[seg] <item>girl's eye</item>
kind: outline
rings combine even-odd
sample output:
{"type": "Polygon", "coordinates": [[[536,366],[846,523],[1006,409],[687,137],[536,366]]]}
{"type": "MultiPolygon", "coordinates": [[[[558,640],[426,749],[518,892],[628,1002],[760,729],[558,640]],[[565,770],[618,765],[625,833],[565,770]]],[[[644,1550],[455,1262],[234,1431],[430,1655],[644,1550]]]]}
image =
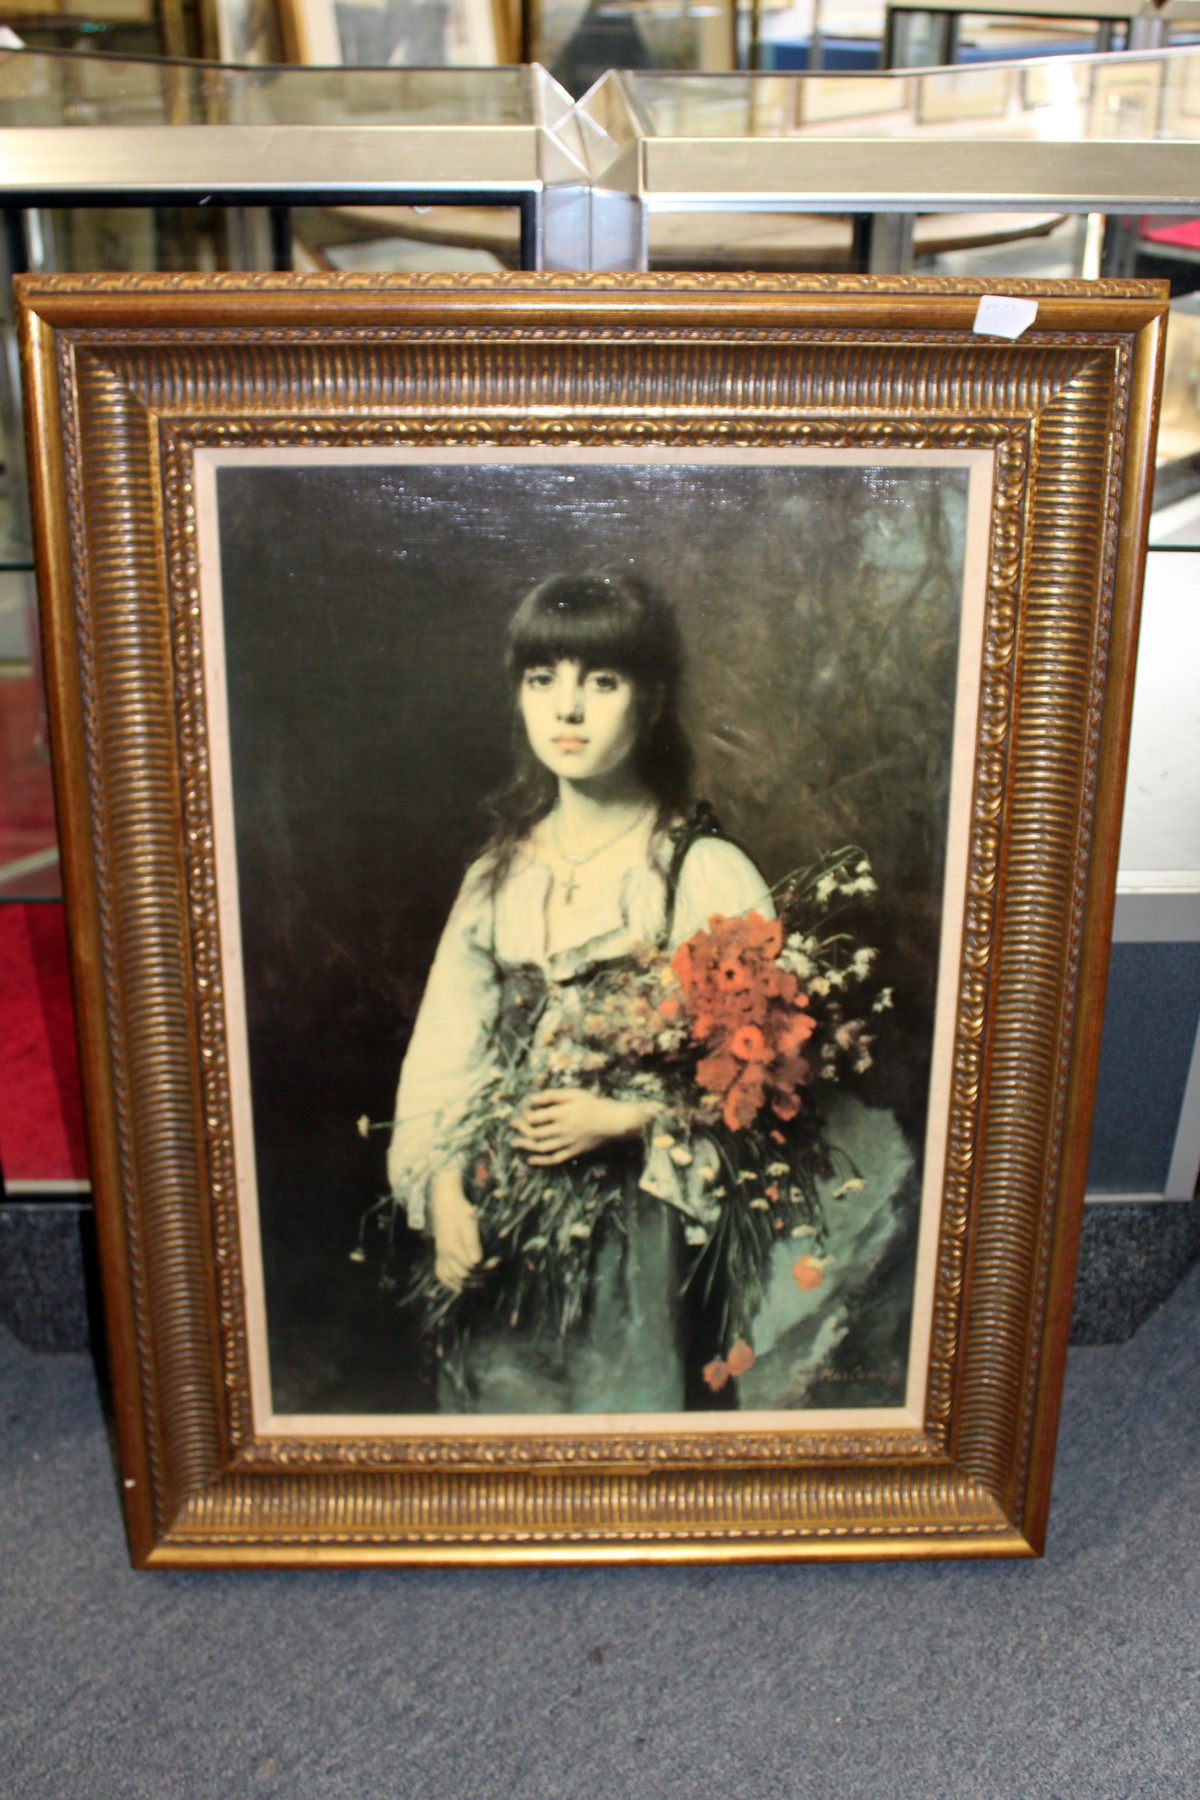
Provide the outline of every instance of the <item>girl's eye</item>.
{"type": "Polygon", "coordinates": [[[554,678],[552,672],[546,669],[530,669],[525,672],[525,685],[530,688],[541,689],[548,688],[552,683],[554,678]]]}
{"type": "Polygon", "coordinates": [[[592,683],[600,692],[609,693],[616,691],[620,684],[620,678],[616,673],[608,671],[595,671],[591,677],[592,683]]]}

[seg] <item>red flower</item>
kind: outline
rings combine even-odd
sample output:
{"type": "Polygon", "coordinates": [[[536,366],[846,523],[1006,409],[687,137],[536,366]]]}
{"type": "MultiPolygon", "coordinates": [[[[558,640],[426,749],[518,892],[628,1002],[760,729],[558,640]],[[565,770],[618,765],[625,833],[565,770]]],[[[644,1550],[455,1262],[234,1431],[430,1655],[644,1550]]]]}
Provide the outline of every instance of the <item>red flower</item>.
{"type": "Polygon", "coordinates": [[[720,1391],[726,1385],[731,1373],[728,1363],[722,1359],[716,1358],[708,1363],[702,1371],[702,1377],[705,1382],[714,1393],[720,1391]]]}
{"type": "Polygon", "coordinates": [[[781,921],[752,912],[736,919],[713,915],[706,930],[698,931],[677,949],[671,965],[680,983],[691,1039],[705,1051],[697,1065],[696,1078],[706,1102],[719,1107],[727,1128],[737,1131],[751,1125],[769,1099],[777,1117],[790,1120],[801,1110],[796,1091],[808,1078],[810,1068],[799,1052],[817,1028],[807,1011],[808,1000],[793,975],[775,961],[784,946],[781,921]]]}
{"type": "MultiPolygon", "coordinates": [[[[816,1030],[816,1021],[806,1013],[798,1012],[789,1015],[781,1025],[776,1035],[776,1048],[783,1052],[792,1052],[800,1050],[816,1030]]],[[[798,998],[794,1004],[798,1007],[807,1007],[809,998],[805,995],[798,998]]]]}
{"type": "Polygon", "coordinates": [[[718,964],[716,972],[717,987],[724,993],[736,992],[748,986],[748,972],[738,957],[729,955],[718,964]]]}
{"type": "Polygon", "coordinates": [[[767,1053],[767,1046],[762,1032],[757,1025],[745,1025],[738,1029],[730,1039],[729,1048],[733,1056],[745,1062],[758,1062],[764,1060],[767,1053]]]}
{"type": "Polygon", "coordinates": [[[722,1097],[739,1075],[739,1065],[731,1055],[717,1055],[700,1060],[696,1067],[697,1081],[706,1092],[722,1097]]]}
{"type": "Polygon", "coordinates": [[[805,1291],[815,1290],[821,1286],[823,1281],[823,1272],[820,1266],[812,1256],[802,1256],[792,1267],[791,1274],[798,1288],[805,1291]]]}
{"type": "Polygon", "coordinates": [[[740,1130],[752,1124],[763,1104],[765,1089],[765,1076],[761,1067],[754,1065],[746,1065],[726,1093],[723,1109],[724,1122],[731,1131],[740,1130]]]}

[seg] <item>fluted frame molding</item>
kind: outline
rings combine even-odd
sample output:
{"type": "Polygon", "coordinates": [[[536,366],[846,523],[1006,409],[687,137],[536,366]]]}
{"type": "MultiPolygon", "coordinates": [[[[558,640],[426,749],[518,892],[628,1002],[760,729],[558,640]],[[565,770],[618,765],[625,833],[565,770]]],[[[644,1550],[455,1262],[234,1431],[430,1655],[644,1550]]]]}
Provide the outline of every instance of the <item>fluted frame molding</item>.
{"type": "Polygon", "coordinates": [[[693,1559],[1038,1554],[1044,1538],[1106,969],[1165,316],[1165,291],[1150,283],[1005,283],[1038,302],[1036,326],[1013,343],[972,332],[981,282],[833,277],[539,277],[72,276],[27,278],[19,285],[47,672],[123,1493],[133,1558],[141,1565],[693,1559]],[[994,457],[984,644],[925,1420],[920,1431],[704,1432],[700,1418],[680,1434],[498,1437],[255,1438],[251,1413],[217,901],[194,480],[195,451],[220,446],[544,445],[983,449],[994,457]]]}

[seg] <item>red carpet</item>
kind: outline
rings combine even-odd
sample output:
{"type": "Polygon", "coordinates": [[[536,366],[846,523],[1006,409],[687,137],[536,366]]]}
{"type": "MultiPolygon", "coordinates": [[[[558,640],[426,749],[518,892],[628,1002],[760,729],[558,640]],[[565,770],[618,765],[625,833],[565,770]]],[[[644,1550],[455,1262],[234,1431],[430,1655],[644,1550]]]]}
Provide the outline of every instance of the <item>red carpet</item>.
{"type": "Polygon", "coordinates": [[[6,1183],[74,1181],[88,1178],[63,912],[58,903],[0,903],[0,1162],[6,1183]]]}
{"type": "Polygon", "coordinates": [[[53,852],[56,841],[54,809],[43,702],[39,685],[28,665],[0,664],[0,901],[61,895],[60,873],[53,852]]]}

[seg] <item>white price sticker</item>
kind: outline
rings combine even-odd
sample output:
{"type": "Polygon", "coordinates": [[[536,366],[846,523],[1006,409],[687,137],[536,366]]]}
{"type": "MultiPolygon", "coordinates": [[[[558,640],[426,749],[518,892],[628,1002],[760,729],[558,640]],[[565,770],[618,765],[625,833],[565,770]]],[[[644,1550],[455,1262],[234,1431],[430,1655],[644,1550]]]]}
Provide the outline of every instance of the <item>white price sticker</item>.
{"type": "Polygon", "coordinates": [[[1033,324],[1038,310],[1038,302],[1014,296],[988,295],[980,299],[973,327],[974,333],[998,336],[1011,340],[1015,339],[1033,324]]]}

